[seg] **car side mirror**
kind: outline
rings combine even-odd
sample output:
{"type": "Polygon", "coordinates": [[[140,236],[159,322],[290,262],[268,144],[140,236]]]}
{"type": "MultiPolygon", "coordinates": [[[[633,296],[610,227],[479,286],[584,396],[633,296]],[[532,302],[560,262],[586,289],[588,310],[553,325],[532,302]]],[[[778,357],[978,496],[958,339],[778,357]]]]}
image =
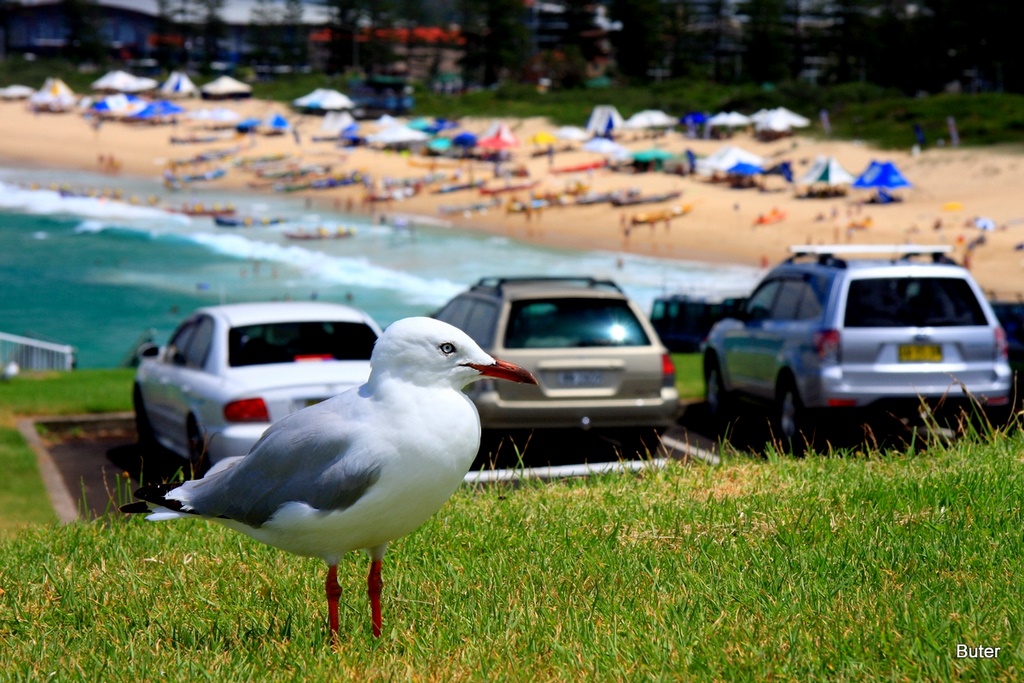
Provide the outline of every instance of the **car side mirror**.
{"type": "Polygon", "coordinates": [[[158,356],[160,352],[160,347],[152,343],[148,342],[141,345],[136,351],[136,355],[139,359],[148,358],[154,358],[158,356]]]}

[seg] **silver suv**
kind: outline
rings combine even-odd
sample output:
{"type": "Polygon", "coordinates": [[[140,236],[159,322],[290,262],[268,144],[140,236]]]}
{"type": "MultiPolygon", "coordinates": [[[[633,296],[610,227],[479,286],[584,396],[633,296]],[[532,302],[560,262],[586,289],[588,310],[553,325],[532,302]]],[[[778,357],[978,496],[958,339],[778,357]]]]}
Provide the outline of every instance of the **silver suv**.
{"type": "Polygon", "coordinates": [[[611,281],[588,278],[527,277],[523,278],[485,278],[446,304],[434,316],[462,329],[491,354],[529,369],[538,380],[538,386],[486,381],[474,383],[467,391],[479,410],[484,429],[595,427],[667,427],[674,423],[681,412],[671,357],[643,312],[611,281]]]}
{"type": "Polygon", "coordinates": [[[789,248],[793,256],[769,272],[751,295],[737,318],[723,319],[712,328],[704,346],[704,370],[708,408],[721,425],[734,416],[732,398],[745,397],[773,406],[772,434],[788,447],[799,448],[813,423],[808,413],[843,415],[857,408],[876,408],[913,419],[924,405],[946,408],[975,403],[986,407],[1008,406],[1011,384],[1006,335],[981,291],[968,272],[945,256],[949,247],[816,245],[789,248]],[[854,252],[874,258],[849,259],[854,252]]]}

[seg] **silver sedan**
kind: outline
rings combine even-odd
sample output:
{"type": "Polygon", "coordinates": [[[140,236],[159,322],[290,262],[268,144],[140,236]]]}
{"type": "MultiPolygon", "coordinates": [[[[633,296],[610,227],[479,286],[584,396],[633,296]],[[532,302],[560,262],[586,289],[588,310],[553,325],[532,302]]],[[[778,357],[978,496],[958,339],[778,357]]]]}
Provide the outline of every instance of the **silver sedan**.
{"type": "Polygon", "coordinates": [[[140,348],[140,362],[136,376],[133,397],[140,445],[158,444],[189,461],[194,474],[224,458],[246,454],[270,424],[291,413],[363,383],[369,375],[371,350],[382,329],[366,312],[347,306],[314,302],[277,302],[222,305],[198,309],[175,330],[166,346],[140,348]]]}

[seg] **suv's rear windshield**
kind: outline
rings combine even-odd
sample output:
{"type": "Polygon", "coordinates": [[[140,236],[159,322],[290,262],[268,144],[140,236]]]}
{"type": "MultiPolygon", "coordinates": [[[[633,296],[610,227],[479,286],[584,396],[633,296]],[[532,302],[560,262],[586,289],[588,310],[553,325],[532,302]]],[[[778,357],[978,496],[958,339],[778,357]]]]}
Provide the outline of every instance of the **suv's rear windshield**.
{"type": "Polygon", "coordinates": [[[565,348],[619,346],[642,346],[651,344],[640,323],[626,302],[619,300],[573,298],[519,301],[512,304],[504,342],[504,347],[512,349],[543,348],[565,348]]]}
{"type": "Polygon", "coordinates": [[[921,327],[972,326],[985,326],[988,322],[974,292],[966,280],[958,278],[911,278],[857,279],[850,282],[845,318],[845,327],[898,327],[917,326],[921,327]]]}
{"type": "Polygon", "coordinates": [[[229,331],[229,365],[233,367],[312,360],[369,360],[376,337],[374,330],[363,323],[328,322],[294,322],[261,324],[237,327],[229,331]]]}

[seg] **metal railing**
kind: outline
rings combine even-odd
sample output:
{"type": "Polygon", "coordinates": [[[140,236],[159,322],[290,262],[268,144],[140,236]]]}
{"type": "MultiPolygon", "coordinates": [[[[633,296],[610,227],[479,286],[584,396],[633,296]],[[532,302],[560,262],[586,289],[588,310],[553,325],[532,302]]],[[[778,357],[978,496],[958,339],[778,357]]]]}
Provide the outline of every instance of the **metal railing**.
{"type": "Polygon", "coordinates": [[[13,361],[23,370],[72,370],[75,362],[75,351],[73,346],[43,341],[6,333],[0,332],[0,365],[6,366],[13,361]]]}

